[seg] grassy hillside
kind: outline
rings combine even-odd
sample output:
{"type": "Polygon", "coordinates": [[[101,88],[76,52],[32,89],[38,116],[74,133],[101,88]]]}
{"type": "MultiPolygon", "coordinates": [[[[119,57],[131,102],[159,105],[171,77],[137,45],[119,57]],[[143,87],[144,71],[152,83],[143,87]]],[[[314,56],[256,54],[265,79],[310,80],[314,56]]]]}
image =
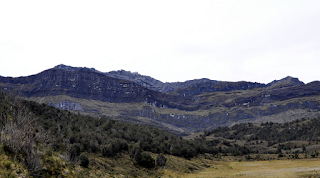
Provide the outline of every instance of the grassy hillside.
{"type": "MultiPolygon", "coordinates": [[[[55,176],[59,175],[68,177],[76,177],[82,175],[91,175],[95,177],[115,175],[128,175],[134,177],[163,175],[163,166],[170,165],[167,169],[173,171],[180,172],[191,172],[202,169],[204,167],[196,163],[193,163],[191,159],[201,154],[205,154],[215,155],[229,150],[223,150],[218,148],[216,143],[208,142],[203,139],[186,140],[181,137],[150,126],[135,124],[109,119],[105,117],[94,117],[86,115],[76,114],[44,104],[19,99],[1,92],[0,97],[1,138],[0,142],[2,150],[1,155],[16,165],[21,166],[26,174],[34,177],[49,176],[55,176]]],[[[243,147],[233,147],[231,150],[236,150],[237,154],[246,154],[251,151],[243,147]]],[[[21,175],[13,171],[2,174],[12,173],[19,177],[21,175]]]]}
{"type": "Polygon", "coordinates": [[[184,138],[164,131],[155,127],[124,122],[103,117],[94,117],[87,115],[76,114],[47,105],[31,101],[22,100],[16,97],[0,92],[0,116],[1,122],[0,129],[1,133],[0,148],[0,176],[5,177],[21,177],[25,176],[42,177],[58,176],[69,177],[157,177],[188,176],[193,174],[200,175],[202,171],[206,171],[214,167],[229,168],[222,166],[228,161],[256,161],[280,159],[287,159],[294,160],[303,158],[314,159],[318,158],[320,147],[318,143],[320,139],[320,118],[310,119],[302,119],[287,123],[275,123],[269,122],[259,124],[255,123],[237,124],[231,127],[220,127],[216,129],[194,134],[184,138]]]}

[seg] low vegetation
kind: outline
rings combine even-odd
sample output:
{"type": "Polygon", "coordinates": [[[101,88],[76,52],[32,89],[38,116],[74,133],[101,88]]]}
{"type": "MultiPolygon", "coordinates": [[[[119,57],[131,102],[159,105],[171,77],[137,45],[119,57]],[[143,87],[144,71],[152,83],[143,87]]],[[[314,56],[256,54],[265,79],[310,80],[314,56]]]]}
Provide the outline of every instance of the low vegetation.
{"type": "Polygon", "coordinates": [[[146,177],[176,175],[196,173],[202,170],[211,168],[215,164],[220,164],[231,159],[236,162],[243,161],[285,159],[295,160],[303,158],[312,159],[317,159],[320,149],[317,145],[320,134],[320,118],[308,120],[303,119],[288,123],[282,124],[271,123],[255,124],[248,123],[235,125],[231,127],[223,127],[192,136],[187,139],[161,130],[156,127],[127,123],[102,117],[100,118],[71,113],[65,110],[61,110],[45,104],[39,104],[35,102],[22,100],[12,95],[0,92],[0,170],[0,177],[54,177],[58,176],[67,177],[107,177],[111,176],[146,177]]]}
{"type": "MultiPolygon", "coordinates": [[[[0,127],[1,131],[1,143],[6,154],[14,160],[23,165],[31,176],[36,177],[55,174],[67,176],[77,174],[72,171],[79,165],[84,169],[89,168],[96,163],[96,159],[98,156],[101,164],[107,160],[119,159],[123,161],[129,157],[130,164],[140,169],[157,169],[166,166],[167,162],[166,155],[171,155],[180,157],[184,159],[190,159],[200,154],[208,153],[211,154],[217,154],[220,152],[232,151],[238,154],[246,154],[250,152],[244,147],[236,147],[226,150],[216,147],[216,142],[209,142],[202,138],[191,140],[186,140],[181,137],[161,130],[155,127],[127,123],[103,117],[99,118],[72,113],[68,111],[58,109],[54,107],[43,104],[39,104],[35,102],[22,100],[14,96],[1,92],[0,95],[1,123],[0,127]]],[[[105,171],[109,173],[116,169],[107,169],[108,166],[102,166],[105,171]]],[[[111,164],[113,167],[118,164],[111,164]]]]}
{"type": "Polygon", "coordinates": [[[257,140],[264,140],[272,142],[275,144],[278,143],[295,140],[308,141],[320,141],[320,117],[316,118],[307,120],[303,118],[300,120],[292,121],[294,122],[282,123],[283,124],[270,122],[262,123],[260,125],[256,124],[249,123],[237,124],[231,127],[218,128],[214,130],[209,131],[205,131],[204,135],[208,136],[212,134],[216,136],[225,138],[229,139],[244,140],[248,141],[257,140]]]}

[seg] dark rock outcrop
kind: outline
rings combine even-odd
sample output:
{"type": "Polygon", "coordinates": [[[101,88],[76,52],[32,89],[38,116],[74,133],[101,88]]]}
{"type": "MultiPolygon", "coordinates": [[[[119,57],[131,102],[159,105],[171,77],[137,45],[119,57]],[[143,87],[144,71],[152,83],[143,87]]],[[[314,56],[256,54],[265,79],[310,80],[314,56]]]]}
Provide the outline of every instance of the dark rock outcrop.
{"type": "Polygon", "coordinates": [[[265,87],[266,85],[264,84],[248,82],[243,81],[239,82],[222,82],[209,80],[204,82],[198,83],[188,87],[182,88],[176,90],[171,94],[186,97],[193,97],[200,94],[208,92],[226,91],[243,90],[265,87]]]}
{"type": "Polygon", "coordinates": [[[267,103],[271,103],[277,101],[282,101],[291,99],[295,98],[299,98],[311,96],[315,96],[320,95],[320,82],[316,81],[318,82],[313,82],[306,84],[297,85],[290,87],[278,88],[269,90],[265,90],[255,95],[240,97],[235,99],[231,102],[223,104],[225,105],[223,106],[229,107],[233,107],[241,105],[246,106],[244,107],[251,106],[259,106],[263,105],[267,103]]]}
{"type": "Polygon", "coordinates": [[[124,80],[128,80],[133,82],[148,89],[172,95],[176,95],[182,97],[186,97],[191,98],[197,95],[208,92],[225,91],[244,90],[256,88],[264,88],[273,89],[287,87],[297,86],[304,85],[304,83],[295,78],[289,76],[280,80],[275,80],[269,84],[265,84],[254,82],[248,82],[244,81],[236,82],[229,82],[212,80],[204,78],[200,79],[189,80],[184,82],[180,82],[164,83],[149,76],[142,75],[136,72],[132,72],[123,70],[113,71],[104,73],[96,70],[92,68],[72,67],[61,64],[53,68],[68,71],[77,71],[83,69],[90,70],[93,72],[99,73],[110,77],[124,80]]]}
{"type": "Polygon", "coordinates": [[[262,87],[266,87],[268,85],[258,83],[248,82],[240,81],[242,82],[228,82],[212,80],[204,78],[200,79],[189,80],[184,82],[180,82],[164,83],[158,80],[152,78],[148,76],[141,75],[137,73],[132,73],[128,71],[120,70],[118,71],[112,71],[104,74],[112,77],[122,79],[129,80],[147,88],[164,93],[166,93],[183,97],[190,97],[207,92],[226,91],[239,90],[243,90],[262,87]]]}

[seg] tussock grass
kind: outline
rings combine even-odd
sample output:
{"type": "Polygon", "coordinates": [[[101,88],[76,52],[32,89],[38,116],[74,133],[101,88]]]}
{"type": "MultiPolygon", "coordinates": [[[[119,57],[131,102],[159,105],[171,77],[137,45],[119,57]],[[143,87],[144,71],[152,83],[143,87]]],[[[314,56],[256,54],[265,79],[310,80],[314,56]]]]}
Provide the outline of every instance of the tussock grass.
{"type": "Polygon", "coordinates": [[[10,178],[23,177],[28,175],[28,171],[27,170],[24,166],[17,162],[13,161],[10,154],[4,152],[2,144],[0,144],[0,178],[10,178]]]}

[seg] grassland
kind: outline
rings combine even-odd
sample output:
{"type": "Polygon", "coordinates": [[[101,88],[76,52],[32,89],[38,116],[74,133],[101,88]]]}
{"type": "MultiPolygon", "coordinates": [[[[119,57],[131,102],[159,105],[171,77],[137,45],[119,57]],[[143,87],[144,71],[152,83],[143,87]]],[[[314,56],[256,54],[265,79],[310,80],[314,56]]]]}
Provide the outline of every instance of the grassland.
{"type": "MultiPolygon", "coordinates": [[[[166,170],[162,177],[165,178],[175,177],[194,178],[205,178],[228,177],[291,177],[289,178],[298,177],[320,177],[320,159],[301,159],[289,160],[286,158],[278,160],[270,155],[269,160],[265,161],[244,161],[236,160],[232,158],[225,157],[220,160],[203,160],[206,164],[208,168],[205,168],[200,171],[196,171],[196,173],[183,174],[166,170]]],[[[196,162],[200,160],[199,158],[196,162]]]]}

